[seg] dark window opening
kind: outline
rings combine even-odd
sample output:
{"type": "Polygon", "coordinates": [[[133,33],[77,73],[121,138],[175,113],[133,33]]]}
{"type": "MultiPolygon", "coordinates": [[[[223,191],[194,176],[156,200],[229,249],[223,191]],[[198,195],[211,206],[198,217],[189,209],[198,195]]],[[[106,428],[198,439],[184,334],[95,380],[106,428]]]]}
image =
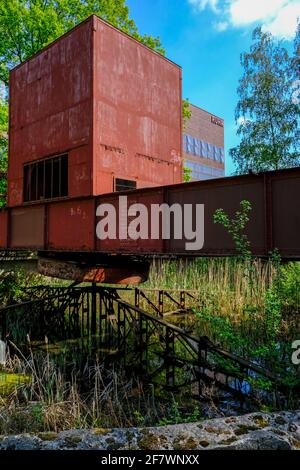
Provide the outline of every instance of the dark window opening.
{"type": "Polygon", "coordinates": [[[56,198],[68,196],[68,155],[62,155],[60,156],[24,165],[24,202],[38,201],[39,200],[56,198]]]}
{"type": "Polygon", "coordinates": [[[115,191],[118,192],[131,190],[136,189],[137,185],[136,186],[136,181],[123,179],[116,178],[115,181],[115,191]]]}

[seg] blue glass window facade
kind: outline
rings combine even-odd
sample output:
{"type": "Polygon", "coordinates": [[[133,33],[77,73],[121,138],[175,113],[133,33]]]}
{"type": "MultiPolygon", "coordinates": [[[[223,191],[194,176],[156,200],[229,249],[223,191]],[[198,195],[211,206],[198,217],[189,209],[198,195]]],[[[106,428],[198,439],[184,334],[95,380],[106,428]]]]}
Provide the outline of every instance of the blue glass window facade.
{"type": "Polygon", "coordinates": [[[202,140],[186,134],[183,134],[183,146],[185,153],[191,154],[197,156],[210,159],[220,163],[224,163],[225,156],[224,155],[224,150],[222,147],[218,147],[208,143],[202,140]]]}
{"type": "Polygon", "coordinates": [[[191,177],[197,179],[210,179],[217,178],[225,176],[225,173],[223,169],[214,168],[210,166],[205,165],[190,161],[186,161],[185,163],[185,167],[189,168],[191,171],[191,177]]]}

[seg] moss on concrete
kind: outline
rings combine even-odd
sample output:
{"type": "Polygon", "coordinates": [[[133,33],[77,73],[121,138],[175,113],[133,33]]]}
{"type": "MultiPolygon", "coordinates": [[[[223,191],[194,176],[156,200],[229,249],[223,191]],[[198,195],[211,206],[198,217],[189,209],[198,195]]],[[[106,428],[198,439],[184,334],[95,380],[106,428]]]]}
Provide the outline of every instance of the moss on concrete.
{"type": "Polygon", "coordinates": [[[268,426],[269,424],[269,419],[264,417],[265,416],[259,415],[254,415],[256,416],[252,416],[251,419],[259,428],[264,428],[268,426]]]}
{"type": "Polygon", "coordinates": [[[37,436],[39,438],[43,441],[53,441],[57,439],[58,437],[58,433],[54,432],[40,432],[42,433],[38,433],[37,436]]]}
{"type": "Polygon", "coordinates": [[[251,431],[253,431],[257,430],[257,426],[246,425],[244,424],[239,424],[236,429],[233,430],[236,436],[238,436],[246,434],[251,431]]]}

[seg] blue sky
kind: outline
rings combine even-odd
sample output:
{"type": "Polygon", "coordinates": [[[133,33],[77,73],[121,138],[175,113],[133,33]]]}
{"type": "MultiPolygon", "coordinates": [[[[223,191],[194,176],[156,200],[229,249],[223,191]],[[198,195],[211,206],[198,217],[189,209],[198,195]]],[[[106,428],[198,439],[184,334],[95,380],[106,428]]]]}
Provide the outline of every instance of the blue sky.
{"type": "Polygon", "coordinates": [[[283,39],[289,49],[292,45],[292,40],[296,25],[296,19],[300,14],[300,0],[140,0],[127,0],[131,16],[135,21],[141,33],[159,36],[169,58],[183,67],[183,96],[195,104],[225,119],[226,172],[228,176],[234,171],[234,167],[228,155],[228,150],[238,143],[234,118],[234,111],[237,101],[236,89],[242,72],[240,64],[240,54],[249,49],[251,42],[251,34],[256,25],[260,24],[279,39],[283,39]]]}

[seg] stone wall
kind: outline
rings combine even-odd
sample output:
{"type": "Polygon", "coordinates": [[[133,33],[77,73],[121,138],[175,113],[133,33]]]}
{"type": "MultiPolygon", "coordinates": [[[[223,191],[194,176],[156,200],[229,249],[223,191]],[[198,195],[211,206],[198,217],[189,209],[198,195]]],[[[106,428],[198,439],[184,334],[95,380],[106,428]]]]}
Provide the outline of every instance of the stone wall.
{"type": "Polygon", "coordinates": [[[295,412],[265,413],[255,413],[237,417],[231,417],[206,420],[195,423],[146,428],[111,429],[75,430],[64,431],[57,434],[49,432],[36,435],[0,436],[0,450],[50,450],[69,449],[86,450],[90,449],[109,450],[168,450],[189,450],[222,449],[251,450],[295,450],[300,449],[300,410],[295,412]]]}

